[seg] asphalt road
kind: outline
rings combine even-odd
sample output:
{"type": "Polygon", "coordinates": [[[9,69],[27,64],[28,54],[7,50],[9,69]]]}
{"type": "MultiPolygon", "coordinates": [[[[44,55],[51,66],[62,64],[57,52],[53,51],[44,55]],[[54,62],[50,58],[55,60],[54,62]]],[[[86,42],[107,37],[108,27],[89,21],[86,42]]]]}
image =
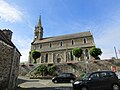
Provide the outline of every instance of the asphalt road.
{"type": "Polygon", "coordinates": [[[26,77],[19,77],[18,80],[18,86],[17,90],[74,90],[72,88],[72,84],[70,83],[60,83],[54,84],[52,81],[47,79],[48,80],[36,79],[30,79],[26,77]]]}
{"type": "Polygon", "coordinates": [[[17,90],[73,90],[72,87],[47,87],[45,88],[17,88],[17,90]]]}

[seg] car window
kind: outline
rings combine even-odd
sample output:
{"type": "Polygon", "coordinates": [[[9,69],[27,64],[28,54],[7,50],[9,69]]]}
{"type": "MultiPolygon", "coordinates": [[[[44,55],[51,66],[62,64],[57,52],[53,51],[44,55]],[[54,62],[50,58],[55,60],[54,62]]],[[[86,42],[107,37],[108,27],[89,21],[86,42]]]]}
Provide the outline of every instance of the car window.
{"type": "MultiPolygon", "coordinates": [[[[118,72],[115,73],[118,78],[119,80],[120,78],[120,73],[118,72]]],[[[111,76],[112,76],[112,75],[111,74],[111,76]]]]}
{"type": "Polygon", "coordinates": [[[101,72],[100,75],[101,78],[104,78],[109,77],[108,73],[104,72],[101,72]]]}
{"type": "Polygon", "coordinates": [[[61,74],[58,76],[62,77],[66,77],[66,74],[61,74]]]}
{"type": "Polygon", "coordinates": [[[111,72],[109,72],[109,77],[115,77],[116,76],[115,73],[111,72]]]}
{"type": "Polygon", "coordinates": [[[99,79],[99,73],[94,73],[89,77],[92,79],[99,79]]]}
{"type": "Polygon", "coordinates": [[[66,77],[70,77],[70,74],[66,74],[66,77]]]}

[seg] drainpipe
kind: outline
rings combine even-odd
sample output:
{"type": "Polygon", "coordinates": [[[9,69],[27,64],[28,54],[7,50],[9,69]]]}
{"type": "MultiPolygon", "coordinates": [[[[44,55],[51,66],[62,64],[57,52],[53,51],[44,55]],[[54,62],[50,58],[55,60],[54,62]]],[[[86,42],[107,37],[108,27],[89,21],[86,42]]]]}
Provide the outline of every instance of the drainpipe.
{"type": "MultiPolygon", "coordinates": [[[[8,88],[7,90],[12,90],[11,87],[12,89],[11,85],[11,82],[12,78],[11,80],[12,76],[11,78],[12,74],[12,73],[14,66],[13,67],[14,63],[16,54],[16,48],[16,47],[12,49],[14,49],[13,52],[13,59],[11,61],[11,65],[9,77],[8,88]]],[[[12,81],[12,83],[13,83],[13,82],[12,81]]]]}

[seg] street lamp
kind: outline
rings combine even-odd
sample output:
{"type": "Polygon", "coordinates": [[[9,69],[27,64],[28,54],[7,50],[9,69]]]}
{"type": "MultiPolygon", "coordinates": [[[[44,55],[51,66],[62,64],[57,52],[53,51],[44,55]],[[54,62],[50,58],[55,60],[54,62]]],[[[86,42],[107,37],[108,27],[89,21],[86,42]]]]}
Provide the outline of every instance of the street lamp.
{"type": "Polygon", "coordinates": [[[85,71],[87,74],[88,70],[88,61],[86,57],[85,62],[85,71]]]}

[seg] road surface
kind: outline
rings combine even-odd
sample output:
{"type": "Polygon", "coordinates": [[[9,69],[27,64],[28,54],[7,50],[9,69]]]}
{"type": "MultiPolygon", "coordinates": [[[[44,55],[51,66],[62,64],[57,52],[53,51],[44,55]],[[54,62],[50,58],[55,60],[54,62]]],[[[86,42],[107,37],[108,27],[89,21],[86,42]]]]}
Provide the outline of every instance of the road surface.
{"type": "Polygon", "coordinates": [[[18,86],[17,90],[74,90],[72,88],[72,84],[70,83],[59,83],[55,84],[49,79],[45,80],[41,79],[30,79],[26,77],[19,77],[18,80],[18,86]]]}

